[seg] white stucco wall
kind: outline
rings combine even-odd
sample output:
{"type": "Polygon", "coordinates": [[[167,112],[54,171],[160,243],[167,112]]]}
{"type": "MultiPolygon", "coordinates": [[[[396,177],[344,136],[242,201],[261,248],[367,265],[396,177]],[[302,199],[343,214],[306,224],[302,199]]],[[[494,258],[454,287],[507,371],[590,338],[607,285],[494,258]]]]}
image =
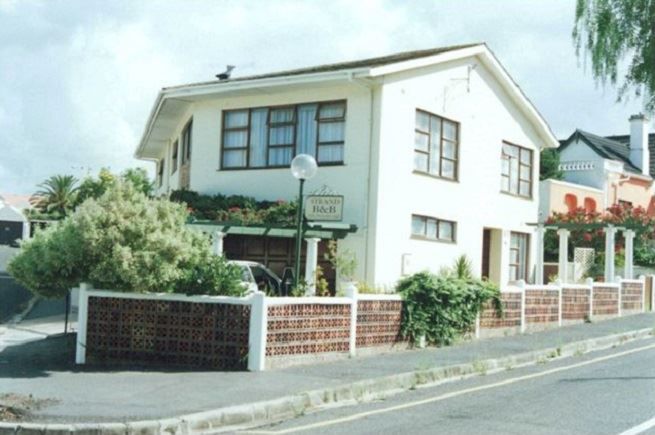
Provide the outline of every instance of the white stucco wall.
{"type": "Polygon", "coordinates": [[[564,148],[560,152],[560,162],[563,164],[571,162],[589,162],[593,164],[593,169],[585,170],[580,170],[564,171],[563,179],[569,182],[591,187],[605,191],[605,159],[600,156],[582,141],[576,140],[564,148]]]}

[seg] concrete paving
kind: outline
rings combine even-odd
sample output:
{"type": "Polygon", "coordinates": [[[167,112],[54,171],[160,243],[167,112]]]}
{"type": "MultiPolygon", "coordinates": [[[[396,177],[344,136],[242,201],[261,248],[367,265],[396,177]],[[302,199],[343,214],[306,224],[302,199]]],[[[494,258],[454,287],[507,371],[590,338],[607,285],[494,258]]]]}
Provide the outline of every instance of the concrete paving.
{"type": "MultiPolygon", "coordinates": [[[[577,325],[540,333],[461,343],[447,348],[414,350],[259,373],[237,372],[217,372],[167,369],[161,370],[138,367],[125,368],[90,366],[75,366],[74,361],[74,335],[48,337],[30,341],[5,343],[0,355],[0,392],[31,395],[38,399],[52,399],[50,406],[34,411],[30,420],[44,422],[91,422],[130,421],[171,417],[229,406],[273,399],[296,393],[417,370],[496,358],[564,345],[571,342],[654,327],[655,315],[649,313],[596,323],[577,325]]],[[[0,349],[7,338],[0,335],[0,349]]]]}
{"type": "MultiPolygon", "coordinates": [[[[649,338],[612,349],[537,365],[459,381],[400,394],[380,402],[362,404],[314,413],[281,423],[243,431],[254,434],[306,433],[317,434],[403,434],[407,433],[420,434],[619,434],[655,417],[655,349],[655,338],[649,338]]],[[[655,433],[652,427],[648,433],[655,433]]]]}

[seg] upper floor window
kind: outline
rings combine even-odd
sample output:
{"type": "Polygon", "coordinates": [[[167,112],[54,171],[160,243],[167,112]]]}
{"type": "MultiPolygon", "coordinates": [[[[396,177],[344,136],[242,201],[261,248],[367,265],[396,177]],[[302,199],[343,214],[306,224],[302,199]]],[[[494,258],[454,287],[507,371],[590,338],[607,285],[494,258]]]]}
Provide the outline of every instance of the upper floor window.
{"type": "Polygon", "coordinates": [[[416,109],[414,152],[414,170],[447,179],[458,180],[459,128],[458,123],[430,113],[416,109]]]}
{"type": "Polygon", "coordinates": [[[344,146],[346,101],[337,101],[284,106],[224,111],[222,129],[222,150],[221,165],[222,169],[248,168],[287,167],[295,155],[303,153],[314,156],[319,164],[343,164],[343,152],[344,146]]]}
{"type": "Polygon", "coordinates": [[[451,221],[424,216],[416,215],[412,215],[412,236],[425,239],[442,241],[455,242],[456,223],[451,221]]]}
{"type": "Polygon", "coordinates": [[[178,141],[176,140],[173,144],[172,148],[171,161],[171,174],[173,174],[176,172],[178,163],[178,141]]]}
{"type": "Polygon", "coordinates": [[[181,164],[183,165],[189,162],[191,157],[192,135],[192,120],[190,120],[184,128],[182,132],[182,139],[181,137],[182,145],[182,149],[181,164]]]}
{"type": "Polygon", "coordinates": [[[501,191],[507,193],[527,198],[532,198],[533,156],[533,151],[523,147],[509,143],[503,141],[502,152],[501,191]]]}

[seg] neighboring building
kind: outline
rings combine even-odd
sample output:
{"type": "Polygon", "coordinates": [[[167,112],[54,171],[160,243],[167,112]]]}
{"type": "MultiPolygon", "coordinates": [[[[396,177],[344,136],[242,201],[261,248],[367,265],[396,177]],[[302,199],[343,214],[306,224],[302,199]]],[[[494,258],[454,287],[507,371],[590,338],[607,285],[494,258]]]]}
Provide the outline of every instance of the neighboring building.
{"type": "MultiPolygon", "coordinates": [[[[357,231],[338,241],[339,250],[353,250],[358,260],[356,278],[370,284],[391,286],[403,275],[426,269],[437,271],[463,253],[471,259],[476,273],[502,284],[518,279],[530,279],[534,268],[533,228],[527,224],[537,222],[539,201],[538,176],[540,149],[559,145],[545,121],[484,43],[402,53],[384,57],[246,77],[164,88],[158,95],[136,153],[137,158],[158,162],[158,193],[185,188],[203,193],[244,194],[267,200],[294,199],[299,185],[287,169],[294,154],[307,153],[316,157],[319,165],[318,175],[307,183],[306,193],[324,187],[345,196],[343,223],[356,225],[357,231]]],[[[239,235],[246,230],[226,225],[226,254],[235,257],[228,246],[241,246],[238,256],[276,262],[277,270],[291,258],[291,243],[283,244],[271,237],[239,235]]]]}
{"type": "Polygon", "coordinates": [[[550,192],[548,198],[542,197],[541,211],[543,219],[555,211],[568,211],[578,207],[594,210],[592,203],[596,203],[595,211],[601,211],[615,204],[627,204],[637,207],[642,207],[650,213],[655,213],[655,203],[653,203],[653,171],[655,171],[655,158],[649,151],[648,121],[642,114],[630,117],[631,131],[630,136],[621,136],[603,137],[577,129],[570,137],[562,142],[558,151],[560,155],[560,167],[564,174],[564,183],[554,183],[551,179],[541,183],[542,192],[550,192]],[[600,202],[597,196],[598,191],[602,192],[600,202]]]}
{"type": "Polygon", "coordinates": [[[5,195],[0,196],[0,245],[15,245],[19,240],[28,238],[30,231],[29,222],[27,218],[17,206],[25,205],[25,197],[14,195],[5,195]]]}

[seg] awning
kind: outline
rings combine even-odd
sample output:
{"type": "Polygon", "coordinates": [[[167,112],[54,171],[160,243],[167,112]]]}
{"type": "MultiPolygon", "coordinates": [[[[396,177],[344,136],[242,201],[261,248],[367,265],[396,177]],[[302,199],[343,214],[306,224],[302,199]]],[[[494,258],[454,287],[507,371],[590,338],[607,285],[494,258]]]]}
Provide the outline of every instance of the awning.
{"type": "MultiPolygon", "coordinates": [[[[285,226],[261,224],[245,225],[239,223],[204,221],[194,221],[186,224],[191,228],[207,233],[211,233],[218,231],[228,234],[263,236],[291,238],[295,238],[297,229],[285,226]]],[[[357,226],[353,224],[348,224],[324,222],[310,222],[305,225],[303,233],[303,237],[314,237],[322,239],[343,239],[349,234],[357,231],[357,226]]]]}

